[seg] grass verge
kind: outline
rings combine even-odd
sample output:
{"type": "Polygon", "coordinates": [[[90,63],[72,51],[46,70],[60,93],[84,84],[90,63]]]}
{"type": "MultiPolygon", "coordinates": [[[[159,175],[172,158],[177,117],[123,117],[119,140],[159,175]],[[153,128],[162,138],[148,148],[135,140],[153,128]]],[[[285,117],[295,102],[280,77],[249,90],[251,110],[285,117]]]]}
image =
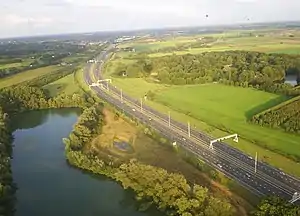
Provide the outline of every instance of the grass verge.
{"type": "Polygon", "coordinates": [[[190,121],[194,127],[207,133],[215,137],[220,137],[228,135],[228,133],[237,132],[242,136],[238,144],[230,140],[224,141],[234,147],[248,154],[254,156],[258,151],[259,159],[272,165],[282,169],[288,173],[296,176],[300,176],[300,164],[276,152],[282,151],[293,155],[299,153],[300,136],[293,134],[289,134],[282,131],[251,124],[247,123],[247,117],[251,115],[259,112],[266,108],[270,107],[286,99],[272,94],[250,89],[239,88],[239,91],[236,91],[237,87],[214,85],[212,86],[208,85],[184,87],[164,86],[158,84],[146,82],[144,79],[133,79],[113,78],[113,84],[131,96],[137,98],[141,98],[150,90],[158,96],[165,104],[161,104],[162,101],[146,101],[144,103],[166,114],[170,111],[173,119],[184,123],[190,121]],[[192,92],[193,88],[199,88],[202,94],[192,92]],[[226,94],[226,92],[230,94],[222,99],[222,94],[226,94]],[[220,97],[222,102],[215,103],[220,97]],[[168,96],[168,90],[173,97],[168,96]],[[186,97],[186,95],[193,95],[193,97],[186,97]],[[235,91],[238,95],[233,95],[235,91]],[[184,96],[181,95],[185,92],[184,96]]]}

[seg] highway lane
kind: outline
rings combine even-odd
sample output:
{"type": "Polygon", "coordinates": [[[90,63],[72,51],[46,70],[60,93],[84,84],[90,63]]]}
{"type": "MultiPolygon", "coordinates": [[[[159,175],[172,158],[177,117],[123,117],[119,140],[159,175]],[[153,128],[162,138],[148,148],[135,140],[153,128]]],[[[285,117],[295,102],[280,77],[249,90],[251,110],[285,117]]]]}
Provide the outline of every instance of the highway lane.
{"type": "MultiPolygon", "coordinates": [[[[198,151],[202,152],[209,157],[208,160],[212,160],[212,158],[218,158],[213,161],[223,172],[230,172],[229,176],[234,175],[234,179],[244,179],[245,183],[249,189],[249,184],[252,184],[252,187],[258,188],[260,194],[261,190],[263,194],[275,194],[289,198],[292,192],[288,192],[285,188],[281,188],[278,186],[267,181],[262,179],[258,179],[258,176],[251,175],[244,172],[246,171],[239,167],[239,164],[235,165],[235,168],[232,164],[232,161],[228,161],[224,159],[220,159],[216,151],[216,153],[208,151],[204,152],[203,149],[192,149],[192,152],[201,155],[198,151]],[[219,165],[222,166],[223,167],[219,167],[219,165]]],[[[104,92],[97,87],[93,87],[94,90],[99,92],[104,92]]],[[[209,139],[201,134],[204,141],[209,141],[209,139]]],[[[118,106],[117,101],[112,101],[110,102],[118,106]]],[[[192,144],[194,147],[201,148],[192,142],[191,146],[192,144]]],[[[87,83],[91,84],[93,80],[89,79],[87,83]]],[[[185,140],[184,144],[187,142],[191,142],[190,140],[185,140]]],[[[109,96],[104,98],[109,101],[109,96]]],[[[105,97],[102,93],[99,97],[105,97]]],[[[127,99],[127,95],[123,95],[124,98],[127,99]]],[[[172,125],[174,125],[176,121],[172,121],[172,125]]],[[[99,73],[97,77],[102,78],[99,73]]],[[[109,87],[114,92],[114,88],[109,87]]],[[[167,129],[161,129],[161,131],[165,131],[167,129]]],[[[176,139],[182,139],[181,136],[176,139]]],[[[148,110],[145,105],[144,109],[148,110]]],[[[248,156],[244,157],[250,159],[248,156]]],[[[174,134],[171,136],[176,137],[174,134]]],[[[175,124],[178,126],[181,124],[175,124]]],[[[171,130],[168,127],[167,130],[171,130]]],[[[129,97],[128,99],[132,101],[129,97]]],[[[153,110],[149,109],[153,112],[153,110]]],[[[186,125],[185,130],[186,132],[186,125]]],[[[191,132],[194,133],[194,131],[191,132]]],[[[186,147],[188,146],[183,146],[186,147]]],[[[240,160],[235,160],[238,161],[240,160]]],[[[253,164],[253,159],[252,162],[253,164]]]]}
{"type": "Polygon", "coordinates": [[[230,177],[238,181],[249,188],[249,187],[259,195],[265,194],[266,193],[275,195],[276,194],[286,198],[290,198],[290,195],[286,194],[286,193],[279,190],[276,185],[272,186],[268,185],[261,179],[256,176],[252,176],[239,167],[239,164],[229,165],[228,162],[212,152],[208,150],[204,150],[199,147],[195,146],[193,142],[189,140],[183,141],[181,136],[167,129],[162,125],[152,120],[151,120],[140,111],[133,108],[125,103],[122,104],[118,99],[111,97],[105,92],[99,88],[95,87],[91,88],[103,99],[110,103],[115,105],[125,112],[129,114],[130,116],[138,118],[142,122],[148,125],[156,130],[164,136],[172,141],[176,141],[178,145],[180,145],[194,154],[195,154],[201,158],[205,161],[226,174],[230,177]],[[260,192],[264,190],[264,193],[260,192]]]}
{"type": "Polygon", "coordinates": [[[279,184],[280,184],[280,183],[279,182],[279,184]]]}
{"type": "MultiPolygon", "coordinates": [[[[282,183],[287,184],[283,187],[288,187],[288,189],[295,192],[300,190],[300,181],[296,178],[292,176],[286,174],[280,170],[265,163],[258,161],[258,167],[257,165],[258,171],[256,171],[262,175],[266,174],[271,177],[273,182],[279,185],[283,185],[282,183]]],[[[254,171],[254,160],[251,156],[247,155],[240,151],[224,143],[218,142],[214,143],[214,147],[215,151],[224,152],[242,161],[250,166],[252,166],[254,171]]],[[[203,140],[209,146],[209,141],[215,139],[191,128],[191,135],[203,140]]],[[[168,125],[168,116],[163,114],[159,113],[153,109],[143,104],[143,109],[149,111],[154,115],[160,117],[168,125]]],[[[182,131],[187,131],[187,125],[171,120],[172,127],[176,127],[182,131]]],[[[137,107],[140,106],[140,101],[133,99],[129,97],[123,93],[123,99],[134,103],[137,107]]],[[[120,95],[120,90],[116,89],[111,85],[109,85],[110,91],[112,91],[119,95],[120,95]]]]}
{"type": "MultiPolygon", "coordinates": [[[[258,171],[257,173],[254,173],[254,161],[251,157],[237,151],[232,150],[230,155],[228,152],[233,148],[223,144],[222,144],[218,146],[218,142],[213,151],[214,151],[221,154],[227,153],[225,154],[233,160],[233,161],[237,161],[239,159],[242,161],[239,166],[248,166],[247,170],[251,173],[262,176],[262,177],[266,178],[266,182],[269,179],[270,182],[277,185],[277,187],[281,187],[285,190],[289,191],[290,195],[292,195],[298,189],[293,189],[299,186],[297,180],[296,181],[291,178],[292,180],[288,180],[283,172],[279,172],[275,173],[274,171],[271,173],[266,173],[259,170],[258,171]],[[282,180],[287,182],[291,185],[291,181],[294,181],[292,183],[293,187],[287,184],[282,184],[282,180]],[[251,167],[249,171],[249,166],[253,166],[251,167]],[[277,173],[277,176],[273,175],[277,173]],[[280,180],[277,178],[280,177],[280,180]],[[237,156],[234,158],[232,157],[237,156]]],[[[197,139],[198,143],[202,141],[206,141],[206,143],[207,148],[209,144],[209,140],[213,140],[212,139],[211,137],[210,139],[206,137],[201,133],[197,139]]],[[[110,92],[115,92],[119,90],[117,90],[111,86],[110,87],[110,92]]],[[[140,106],[138,105],[136,99],[135,102],[132,102],[136,107],[138,110],[140,106]]],[[[123,98],[125,102],[127,100],[127,96],[123,94],[123,98]]],[[[186,127],[185,134],[182,136],[187,136],[187,126],[185,126],[186,127]]],[[[161,119],[165,122],[166,126],[168,123],[166,119],[161,119]]],[[[147,110],[145,104],[143,108],[145,111],[147,110]]],[[[172,127],[177,127],[173,122],[172,127]]],[[[179,128],[180,131],[185,131],[181,128],[179,128]]],[[[117,96],[121,93],[117,92],[116,94],[117,96]]],[[[264,167],[268,172],[268,167],[264,167]]],[[[193,134],[192,132],[192,136],[192,137],[196,137],[193,134]]],[[[152,114],[152,116],[156,114],[150,113],[152,114]]],[[[158,118],[162,118],[159,115],[158,118]]],[[[130,103],[132,100],[129,100],[130,103]]]]}

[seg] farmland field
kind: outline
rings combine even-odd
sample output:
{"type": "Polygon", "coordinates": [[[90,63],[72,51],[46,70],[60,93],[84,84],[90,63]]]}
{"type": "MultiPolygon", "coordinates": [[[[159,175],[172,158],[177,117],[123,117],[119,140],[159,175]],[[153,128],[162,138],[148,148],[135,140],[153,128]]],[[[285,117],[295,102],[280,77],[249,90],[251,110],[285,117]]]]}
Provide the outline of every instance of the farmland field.
{"type": "Polygon", "coordinates": [[[133,47],[138,52],[148,51],[151,50],[155,50],[168,47],[174,47],[177,45],[193,42],[196,40],[192,38],[179,38],[172,39],[170,38],[169,40],[163,41],[148,42],[130,43],[123,44],[119,46],[120,48],[127,47],[133,47]]]}
{"type": "Polygon", "coordinates": [[[156,52],[149,54],[149,57],[158,57],[166,55],[173,55],[171,54],[181,55],[190,53],[191,54],[195,54],[205,52],[217,51],[236,50],[244,50],[275,53],[300,54],[300,37],[291,37],[279,35],[274,36],[272,35],[267,35],[263,37],[247,36],[249,37],[239,37],[238,33],[230,32],[228,33],[220,34],[200,35],[191,37],[187,37],[169,38],[163,41],[147,42],[133,42],[120,45],[120,47],[127,47],[129,46],[135,48],[136,52],[140,52],[153,51],[164,48],[170,47],[176,48],[177,45],[181,45],[183,44],[187,45],[197,41],[196,39],[205,36],[213,37],[217,41],[206,44],[208,47],[193,48],[187,49],[175,49],[171,52],[156,52]]]}
{"type": "Polygon", "coordinates": [[[240,32],[236,31],[220,34],[216,34],[170,37],[158,40],[143,41],[141,40],[122,44],[118,47],[136,47],[136,53],[122,52],[116,53],[115,57],[106,64],[104,76],[113,78],[113,84],[135,98],[141,98],[150,91],[155,93],[154,99],[145,101],[146,104],[166,114],[170,111],[172,118],[185,123],[189,120],[193,126],[215,137],[219,137],[227,135],[230,133],[238,133],[241,139],[238,144],[226,139],[225,142],[251,155],[259,154],[259,159],[281,168],[287,172],[295,175],[300,176],[300,165],[285,156],[300,156],[300,136],[287,133],[279,129],[273,129],[249,123],[249,119],[255,114],[282,102],[289,98],[248,88],[244,88],[214,84],[181,86],[163,85],[158,83],[154,83],[152,79],[138,78],[118,78],[113,75],[118,65],[123,64],[127,65],[137,61],[138,54],[151,51],[150,57],[156,57],[173,54],[195,54],[210,51],[241,50],[257,51],[269,53],[279,52],[290,54],[300,54],[300,36],[299,32],[292,32],[294,36],[290,37],[290,32],[280,32],[270,33],[266,31],[252,32],[254,31],[245,31],[244,34],[253,33],[253,36],[245,36],[239,37],[240,32]],[[206,48],[192,48],[184,50],[176,50],[177,45],[194,43],[198,39],[205,36],[218,38],[206,48]],[[174,47],[175,52],[155,52],[155,50],[168,47],[174,47]],[[262,34],[265,35],[256,37],[255,34],[262,34]]]}
{"type": "Polygon", "coordinates": [[[177,55],[192,54],[196,54],[204,52],[220,51],[233,50],[242,50],[255,51],[271,53],[279,53],[296,54],[300,54],[300,39],[296,42],[293,40],[281,40],[278,38],[267,37],[265,38],[258,38],[253,37],[247,38],[227,39],[223,42],[216,43],[211,45],[207,48],[193,48],[184,50],[180,50],[172,52],[161,52],[153,53],[149,54],[149,57],[158,57],[175,54],[177,55]]]}
{"type": "Polygon", "coordinates": [[[15,67],[27,66],[31,64],[32,63],[32,59],[22,59],[22,62],[8,63],[3,63],[3,61],[0,61],[0,69],[4,69],[8,68],[7,69],[15,67]]]}
{"type": "Polygon", "coordinates": [[[9,86],[20,83],[25,81],[30,80],[37,77],[42,76],[44,75],[55,71],[61,69],[61,67],[57,66],[46,66],[48,67],[37,68],[37,69],[25,71],[5,78],[0,79],[0,88],[8,87],[9,86]]]}

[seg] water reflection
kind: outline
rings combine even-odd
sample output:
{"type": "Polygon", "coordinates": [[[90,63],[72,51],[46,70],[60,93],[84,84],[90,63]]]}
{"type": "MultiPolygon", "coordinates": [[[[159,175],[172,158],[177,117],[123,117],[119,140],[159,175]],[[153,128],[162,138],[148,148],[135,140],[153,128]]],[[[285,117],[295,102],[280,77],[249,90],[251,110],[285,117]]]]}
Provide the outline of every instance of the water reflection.
{"type": "Polygon", "coordinates": [[[24,129],[30,129],[38,126],[41,125],[47,121],[50,116],[51,115],[47,115],[50,113],[53,115],[58,115],[64,117],[68,117],[74,114],[79,115],[80,115],[80,109],[71,109],[67,108],[69,109],[59,109],[45,110],[31,111],[16,115],[11,117],[13,130],[24,129]]]}
{"type": "Polygon", "coordinates": [[[292,86],[296,86],[297,84],[297,76],[295,75],[287,75],[285,79],[285,83],[291,84],[292,86]]]}
{"type": "Polygon", "coordinates": [[[65,160],[62,138],[68,135],[77,119],[78,115],[78,110],[68,109],[63,110],[39,111],[30,112],[23,115],[19,116],[15,122],[16,126],[13,154],[14,158],[12,161],[13,177],[19,188],[17,192],[16,216],[49,216],[58,215],[64,216],[68,215],[77,216],[128,216],[146,216],[163,215],[154,209],[146,212],[139,212],[136,210],[137,204],[134,199],[134,195],[129,191],[124,191],[120,185],[106,178],[91,175],[69,166],[65,160]]]}

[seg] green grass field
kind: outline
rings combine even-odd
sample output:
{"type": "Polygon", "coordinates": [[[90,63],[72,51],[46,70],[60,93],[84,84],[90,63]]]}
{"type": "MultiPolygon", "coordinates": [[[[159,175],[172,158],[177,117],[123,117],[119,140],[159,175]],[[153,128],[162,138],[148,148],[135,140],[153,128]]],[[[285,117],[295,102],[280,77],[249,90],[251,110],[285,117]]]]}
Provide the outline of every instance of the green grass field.
{"type": "Polygon", "coordinates": [[[22,59],[22,62],[18,62],[14,63],[4,64],[0,61],[0,69],[4,69],[6,68],[8,69],[14,67],[28,66],[29,65],[32,63],[32,59],[22,59]]]}
{"type": "Polygon", "coordinates": [[[70,75],[64,77],[52,83],[48,84],[45,86],[43,88],[49,91],[50,95],[53,96],[63,93],[69,95],[79,91],[79,88],[75,81],[74,76],[74,74],[70,74],[70,75]]]}
{"type": "Polygon", "coordinates": [[[300,136],[290,134],[277,130],[265,128],[247,123],[247,118],[251,117],[254,114],[271,107],[287,99],[277,95],[251,89],[247,88],[239,88],[214,84],[201,86],[174,88],[160,92],[154,100],[180,112],[185,113],[193,118],[201,120],[215,127],[237,133],[246,138],[260,143],[269,147],[269,148],[276,149],[289,154],[300,156],[300,136]],[[189,98],[185,96],[189,94],[189,98]]]}
{"type": "MultiPolygon", "coordinates": [[[[247,117],[264,110],[285,100],[286,98],[260,91],[255,90],[216,84],[206,85],[182,86],[174,86],[162,85],[148,82],[141,78],[113,78],[113,84],[128,94],[136,98],[141,98],[150,90],[157,94],[155,101],[145,101],[144,103],[166,114],[170,111],[172,118],[182,122],[190,121],[193,126],[215,137],[219,137],[227,135],[229,130],[242,136],[238,144],[229,139],[225,142],[253,156],[258,152],[259,158],[294,175],[300,176],[300,164],[297,163],[279,154],[264,148],[266,146],[271,149],[275,149],[292,154],[300,154],[300,136],[269,128],[264,128],[257,125],[246,123],[247,117]]],[[[110,76],[105,73],[106,78],[110,76]]]]}
{"type": "Polygon", "coordinates": [[[210,47],[206,48],[193,48],[184,50],[180,50],[172,52],[161,52],[149,54],[149,57],[158,57],[175,54],[177,55],[192,54],[196,54],[204,52],[220,51],[233,50],[243,50],[264,52],[273,53],[300,54],[300,38],[276,37],[272,37],[268,36],[264,37],[252,37],[230,38],[223,38],[220,37],[219,41],[214,43],[210,44],[210,47]]]}
{"type": "Polygon", "coordinates": [[[167,40],[150,42],[144,41],[146,42],[125,43],[119,46],[121,48],[127,47],[131,47],[135,48],[136,52],[141,52],[146,51],[157,50],[163,48],[170,47],[174,47],[177,45],[194,42],[196,40],[193,38],[183,37],[181,38],[170,38],[167,40]]]}
{"type": "Polygon", "coordinates": [[[2,88],[17,84],[25,81],[30,80],[37,77],[42,76],[44,75],[58,70],[62,68],[58,66],[46,66],[48,67],[37,68],[37,69],[25,71],[12,76],[1,79],[0,80],[0,88],[2,88]]]}
{"type": "Polygon", "coordinates": [[[0,69],[10,68],[15,67],[19,67],[23,65],[23,63],[22,62],[18,62],[16,63],[4,64],[0,64],[0,69]]]}
{"type": "Polygon", "coordinates": [[[120,48],[129,47],[134,47],[137,53],[148,51],[154,51],[162,48],[173,47],[184,44],[187,45],[192,43],[204,37],[212,37],[218,40],[215,42],[209,43],[210,47],[208,48],[196,48],[181,50],[177,50],[173,52],[161,52],[149,54],[150,57],[157,57],[174,54],[178,55],[189,54],[196,54],[204,52],[234,50],[244,50],[275,53],[300,54],[300,36],[299,31],[293,31],[294,37],[289,37],[286,31],[275,29],[267,29],[263,30],[242,30],[244,31],[237,30],[216,34],[202,34],[186,36],[177,36],[175,37],[167,36],[161,39],[150,38],[140,39],[119,45],[120,48]],[[261,34],[265,35],[263,37],[257,36],[261,34]],[[249,35],[251,32],[252,36],[249,35]]]}
{"type": "MultiPolygon", "coordinates": [[[[133,79],[112,77],[114,85],[123,89],[123,91],[136,98],[141,98],[150,90],[156,93],[155,101],[146,101],[145,103],[166,114],[171,111],[172,118],[182,122],[190,121],[192,125],[216,137],[228,135],[228,133],[237,133],[242,136],[239,143],[235,143],[230,140],[225,141],[229,144],[253,156],[258,152],[260,160],[263,160],[292,174],[300,176],[300,164],[297,163],[279,153],[294,155],[300,155],[300,136],[269,128],[265,128],[246,122],[248,118],[255,114],[273,106],[287,99],[287,98],[272,94],[248,88],[248,89],[215,84],[211,85],[179,86],[171,86],[148,82],[144,79],[139,78],[133,79]]],[[[201,48],[179,51],[174,54],[195,54],[208,51],[243,50],[267,52],[280,52],[297,54],[300,49],[300,37],[296,34],[293,38],[280,34],[274,35],[270,34],[263,37],[236,37],[240,33],[236,31],[222,34],[205,35],[219,38],[218,42],[214,42],[210,48],[201,48]]],[[[123,59],[119,57],[129,57],[124,54],[120,55],[116,54],[114,58],[106,64],[105,73],[105,77],[111,77],[118,64],[122,63],[127,64],[135,60],[123,59]]],[[[157,46],[160,42],[164,45],[172,46],[175,41],[180,41],[191,42],[204,35],[195,35],[195,36],[168,38],[169,43],[156,41],[148,42],[149,46],[157,46]]],[[[137,44],[141,46],[146,44],[145,40],[131,43],[131,46],[137,44]]],[[[156,53],[150,54],[151,58],[167,54],[166,53],[156,53]]]]}

